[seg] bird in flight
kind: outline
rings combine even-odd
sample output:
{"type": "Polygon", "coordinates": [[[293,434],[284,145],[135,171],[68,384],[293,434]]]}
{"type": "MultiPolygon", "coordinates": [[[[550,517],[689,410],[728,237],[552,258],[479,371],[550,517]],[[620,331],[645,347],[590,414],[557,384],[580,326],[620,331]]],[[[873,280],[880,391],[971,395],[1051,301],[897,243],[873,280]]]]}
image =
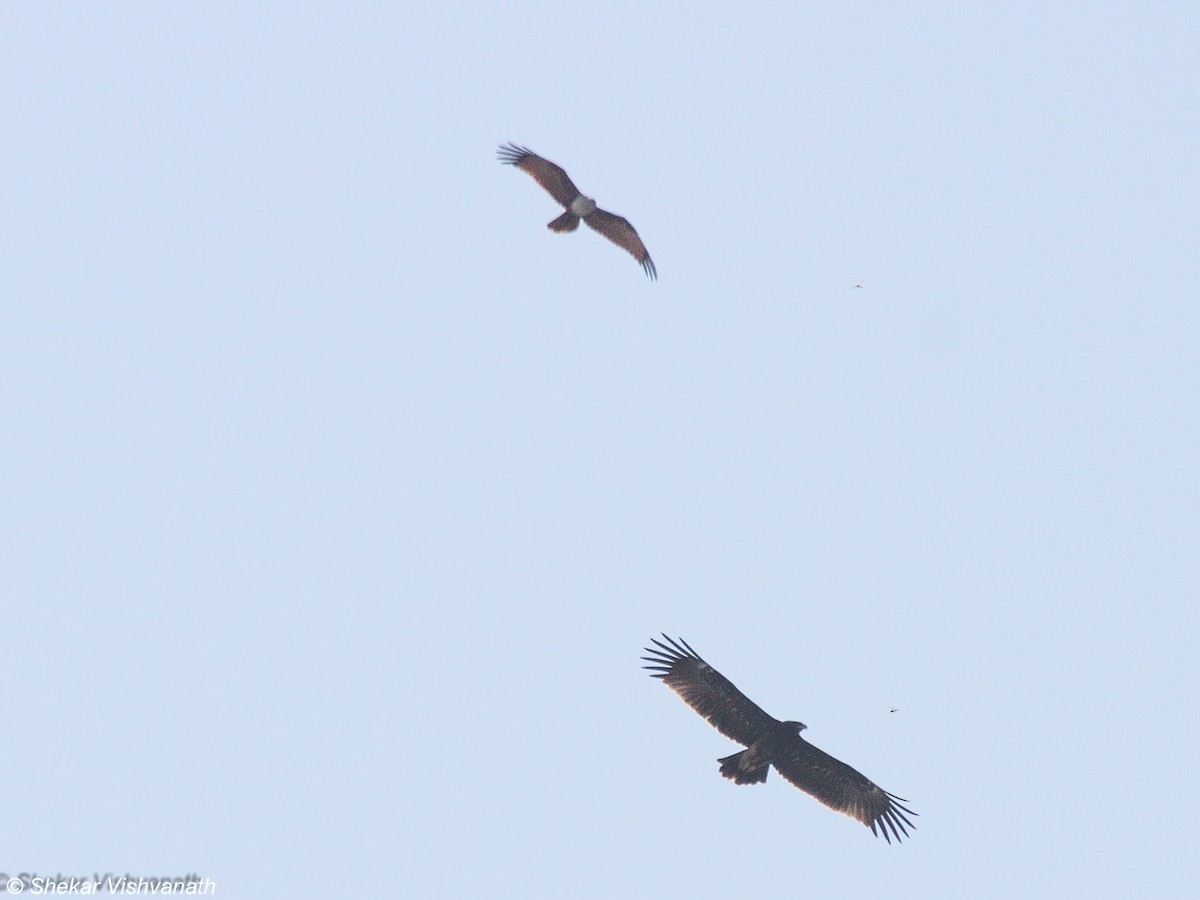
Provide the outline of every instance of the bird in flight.
{"type": "Polygon", "coordinates": [[[653,280],[657,278],[656,268],[642,241],[629,221],[622,217],[598,208],[594,200],[581,194],[563,168],[523,147],[510,143],[499,147],[498,158],[503,163],[515,166],[533,177],[566,211],[546,225],[553,231],[563,233],[574,231],[582,219],[588,226],[631,254],[641,265],[647,276],[653,280]]]}
{"type": "Polygon", "coordinates": [[[829,807],[864,824],[888,842],[909,836],[905,826],[916,828],[906,815],[918,815],[901,803],[908,802],[884,790],[856,770],[805,741],[799,734],[807,727],[799,721],[778,721],[751,701],[725,677],[706,662],[681,638],[677,641],[663,634],[666,643],[651,639],[658,649],[644,648],[651,655],[642,657],[653,677],[660,679],[722,734],[748,748],[719,760],[721,775],[739,784],[765,783],[771,766],[787,781],[829,807]]]}

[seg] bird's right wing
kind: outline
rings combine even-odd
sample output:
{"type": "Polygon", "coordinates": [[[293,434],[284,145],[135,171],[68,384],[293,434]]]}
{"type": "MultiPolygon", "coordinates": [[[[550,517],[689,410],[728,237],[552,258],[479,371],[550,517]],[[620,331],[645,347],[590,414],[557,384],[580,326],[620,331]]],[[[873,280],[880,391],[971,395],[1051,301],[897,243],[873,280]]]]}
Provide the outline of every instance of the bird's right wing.
{"type": "Polygon", "coordinates": [[[694,710],[725,736],[745,746],[749,746],[779,723],[744,695],[735,685],[702,659],[682,638],[677,642],[663,634],[670,646],[652,638],[652,642],[660,649],[645,648],[652,656],[641,657],[652,664],[644,667],[674,691],[694,710]]]}
{"type": "Polygon", "coordinates": [[[506,145],[501,145],[498,151],[498,158],[503,163],[512,165],[524,171],[532,177],[558,202],[566,208],[581,194],[563,168],[523,147],[510,143],[506,145]]]}

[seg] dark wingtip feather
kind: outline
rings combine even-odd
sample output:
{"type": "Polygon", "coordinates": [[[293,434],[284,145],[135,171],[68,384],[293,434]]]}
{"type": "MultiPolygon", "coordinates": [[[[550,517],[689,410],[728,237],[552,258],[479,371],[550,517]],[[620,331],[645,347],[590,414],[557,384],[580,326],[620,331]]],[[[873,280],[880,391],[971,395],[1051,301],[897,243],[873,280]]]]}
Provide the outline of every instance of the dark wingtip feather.
{"type": "Polygon", "coordinates": [[[642,267],[649,278],[653,281],[657,281],[657,273],[655,265],[648,254],[641,262],[642,267]]]}
{"type": "Polygon", "coordinates": [[[688,658],[700,660],[699,655],[681,637],[678,642],[663,633],[662,637],[668,642],[666,644],[653,637],[651,641],[658,649],[648,647],[642,648],[652,656],[644,656],[640,658],[655,665],[642,667],[652,671],[652,677],[665,678],[677,663],[688,658]]]}
{"type": "Polygon", "coordinates": [[[497,152],[497,157],[502,163],[516,166],[528,156],[536,155],[526,147],[510,142],[506,145],[500,145],[497,152]]]}
{"type": "Polygon", "coordinates": [[[920,815],[900,803],[905,799],[884,791],[890,801],[888,807],[874,820],[870,824],[872,832],[877,835],[881,834],[890,845],[891,838],[895,837],[897,843],[901,843],[903,838],[909,837],[908,827],[915,831],[916,827],[905,814],[915,816],[920,815]],[[879,827],[878,833],[876,829],[877,823],[879,827]]]}

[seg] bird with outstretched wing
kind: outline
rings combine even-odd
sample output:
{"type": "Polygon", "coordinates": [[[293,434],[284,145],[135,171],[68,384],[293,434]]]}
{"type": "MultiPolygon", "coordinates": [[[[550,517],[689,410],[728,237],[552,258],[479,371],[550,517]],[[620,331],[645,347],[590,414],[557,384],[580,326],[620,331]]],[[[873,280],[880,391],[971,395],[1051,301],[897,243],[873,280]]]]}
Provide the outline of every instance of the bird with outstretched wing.
{"type": "Polygon", "coordinates": [[[694,651],[681,637],[678,641],[662,635],[667,644],[651,638],[657,649],[645,648],[650,655],[643,657],[652,676],[660,679],[723,735],[745,746],[745,750],[719,760],[721,775],[739,784],[764,783],[772,765],[784,779],[831,808],[861,822],[890,843],[893,837],[899,842],[914,825],[905,815],[918,815],[903,805],[906,801],[880,788],[858,771],[807,742],[799,734],[808,727],[797,721],[779,721],[765,712],[694,651]]]}
{"type": "Polygon", "coordinates": [[[581,219],[591,228],[631,254],[652,280],[657,278],[656,268],[638,233],[625,218],[598,208],[594,200],[583,195],[573,183],[563,168],[523,147],[510,143],[499,147],[498,158],[503,163],[515,166],[530,175],[560,204],[565,208],[565,212],[550,222],[547,227],[560,234],[576,230],[581,219]]]}

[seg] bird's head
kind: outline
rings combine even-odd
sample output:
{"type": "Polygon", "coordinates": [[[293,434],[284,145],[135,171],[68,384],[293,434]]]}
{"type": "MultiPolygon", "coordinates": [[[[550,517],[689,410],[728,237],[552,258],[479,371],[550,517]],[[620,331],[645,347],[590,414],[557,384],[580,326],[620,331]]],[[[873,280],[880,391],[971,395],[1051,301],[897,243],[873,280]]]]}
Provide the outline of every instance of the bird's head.
{"type": "Polygon", "coordinates": [[[581,194],[572,201],[569,208],[576,215],[583,217],[591,214],[597,208],[594,200],[581,194]]]}
{"type": "Polygon", "coordinates": [[[808,727],[803,722],[789,720],[782,723],[782,724],[789,732],[793,732],[798,735],[808,727]]]}

